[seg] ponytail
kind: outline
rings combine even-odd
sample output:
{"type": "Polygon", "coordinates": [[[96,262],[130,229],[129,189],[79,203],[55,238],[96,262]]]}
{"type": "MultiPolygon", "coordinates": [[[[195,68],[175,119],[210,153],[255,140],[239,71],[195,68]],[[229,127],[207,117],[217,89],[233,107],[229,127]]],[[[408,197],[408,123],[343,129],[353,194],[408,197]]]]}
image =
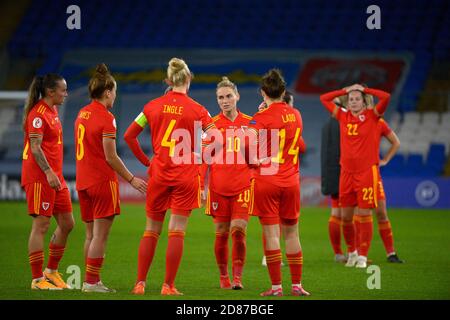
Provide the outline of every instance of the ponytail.
{"type": "Polygon", "coordinates": [[[27,116],[35,104],[36,105],[38,101],[46,96],[46,89],[54,89],[58,86],[58,81],[65,80],[62,76],[53,73],[49,73],[44,76],[35,76],[29,88],[28,93],[28,97],[26,103],[24,107],[23,118],[22,123],[23,129],[25,132],[27,116]]]}
{"type": "Polygon", "coordinates": [[[43,90],[43,77],[41,76],[35,76],[29,88],[28,93],[28,97],[24,107],[23,118],[22,123],[23,129],[25,132],[26,124],[26,120],[29,113],[31,109],[40,99],[40,97],[44,95],[43,90]]]}

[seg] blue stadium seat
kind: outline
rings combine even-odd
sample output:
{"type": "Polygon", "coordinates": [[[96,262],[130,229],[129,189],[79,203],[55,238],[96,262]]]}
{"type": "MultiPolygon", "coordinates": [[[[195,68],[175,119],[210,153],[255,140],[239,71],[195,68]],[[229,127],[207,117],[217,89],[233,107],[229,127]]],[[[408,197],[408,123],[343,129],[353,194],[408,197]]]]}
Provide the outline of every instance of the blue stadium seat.
{"type": "Polygon", "coordinates": [[[426,162],[426,168],[436,175],[436,176],[441,174],[445,165],[446,158],[445,149],[445,145],[441,144],[431,144],[430,147],[427,157],[426,162]]]}

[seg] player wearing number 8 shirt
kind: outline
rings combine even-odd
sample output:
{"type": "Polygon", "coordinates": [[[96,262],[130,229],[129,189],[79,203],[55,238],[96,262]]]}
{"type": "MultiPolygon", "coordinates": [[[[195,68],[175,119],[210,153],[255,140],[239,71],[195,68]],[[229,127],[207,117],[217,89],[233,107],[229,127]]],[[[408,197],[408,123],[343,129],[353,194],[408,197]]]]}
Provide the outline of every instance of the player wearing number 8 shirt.
{"type": "MultiPolygon", "coordinates": [[[[231,289],[238,290],[243,288],[241,279],[246,255],[246,232],[251,195],[250,184],[250,171],[241,152],[245,142],[245,132],[248,127],[251,117],[237,110],[237,103],[239,99],[239,94],[236,85],[224,76],[217,86],[216,93],[217,101],[222,112],[213,118],[214,123],[223,136],[223,147],[214,154],[214,161],[209,168],[209,185],[205,213],[214,218],[216,233],[214,250],[220,273],[220,287],[224,289],[231,289]],[[230,233],[232,241],[232,284],[230,280],[228,270],[228,242],[230,233]]],[[[201,169],[204,177],[207,167],[206,163],[201,169]]]]}
{"type": "Polygon", "coordinates": [[[105,65],[99,63],[89,83],[89,92],[92,102],[80,110],[75,123],[76,163],[76,187],[78,192],[82,219],[86,226],[86,238],[84,250],[86,268],[85,281],[82,288],[82,292],[93,292],[106,293],[116,291],[105,286],[100,279],[100,272],[104,259],[106,243],[115,216],[120,214],[119,186],[116,172],[136,189],[145,194],[147,184],[130,173],[116,153],[116,124],[114,116],[108,110],[112,108],[116,97],[117,84],[105,65]]]}
{"type": "MultiPolygon", "coordinates": [[[[254,134],[259,152],[258,156],[260,165],[255,175],[254,184],[254,199],[251,210],[252,214],[258,216],[263,227],[264,245],[267,266],[272,284],[272,288],[260,294],[262,296],[282,296],[281,270],[280,226],[285,240],[287,261],[290,268],[292,285],[291,294],[295,296],[310,295],[303,288],[301,283],[303,260],[298,231],[298,222],[300,206],[300,188],[299,155],[301,144],[302,122],[300,112],[283,101],[286,84],[279,70],[272,69],[262,78],[261,91],[264,101],[268,107],[254,115],[250,123],[249,131],[254,134]],[[271,141],[275,138],[279,138],[278,147],[275,151],[270,149],[277,144],[271,141]],[[267,135],[263,134],[267,129],[267,135]]],[[[250,156],[250,163],[254,162],[250,156]]]]}
{"type": "Polygon", "coordinates": [[[343,209],[343,231],[349,254],[346,266],[350,267],[365,268],[367,264],[367,256],[372,238],[372,222],[371,209],[377,207],[377,201],[379,169],[379,135],[377,127],[380,116],[385,112],[391,96],[384,91],[366,88],[358,84],[325,94],[319,98],[329,112],[339,121],[340,129],[340,145],[341,155],[340,160],[341,168],[339,188],[339,200],[343,209]],[[353,222],[354,207],[358,208],[360,235],[360,253],[356,249],[355,229],[353,222]],[[347,96],[347,109],[340,108],[334,104],[332,100],[340,96],[347,96]],[[368,95],[375,95],[380,100],[374,109],[369,109],[368,95]]]}
{"type": "Polygon", "coordinates": [[[169,207],[172,211],[168,228],[168,244],[166,254],[166,273],[161,295],[182,295],[174,286],[175,279],[182,256],[186,226],[191,210],[200,206],[200,188],[199,165],[195,164],[194,143],[195,137],[202,134],[196,131],[195,127],[205,132],[207,136],[209,130],[215,127],[207,110],[187,95],[191,81],[192,75],[187,65],[182,59],[172,58],[169,63],[166,81],[173,89],[160,97],[151,101],[145,105],[143,110],[127,130],[124,137],[130,148],[138,159],[145,165],[149,167],[148,171],[149,179],[146,204],[147,218],[146,228],[140,243],[138,255],[138,271],[137,280],[132,293],[141,295],[145,293],[147,274],[153,259],[158,239],[161,233],[166,211],[169,207]],[[154,155],[151,162],[141,149],[137,137],[148,123],[150,128],[154,155]]]}

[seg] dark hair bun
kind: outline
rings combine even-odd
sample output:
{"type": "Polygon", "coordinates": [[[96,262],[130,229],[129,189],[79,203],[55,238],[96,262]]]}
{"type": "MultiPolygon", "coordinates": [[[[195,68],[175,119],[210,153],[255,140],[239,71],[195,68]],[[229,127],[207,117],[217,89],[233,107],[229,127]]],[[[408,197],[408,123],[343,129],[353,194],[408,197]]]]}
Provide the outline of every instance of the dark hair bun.
{"type": "Polygon", "coordinates": [[[110,72],[109,71],[107,67],[106,64],[102,63],[96,66],[95,72],[98,73],[102,75],[106,75],[110,72]]]}

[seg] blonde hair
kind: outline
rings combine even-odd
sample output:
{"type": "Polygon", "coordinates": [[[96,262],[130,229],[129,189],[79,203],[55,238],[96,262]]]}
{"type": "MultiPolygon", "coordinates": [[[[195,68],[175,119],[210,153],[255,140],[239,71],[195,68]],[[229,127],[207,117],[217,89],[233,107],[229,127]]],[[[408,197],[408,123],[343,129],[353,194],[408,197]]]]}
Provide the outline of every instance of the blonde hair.
{"type": "Polygon", "coordinates": [[[193,77],[187,65],[184,60],[177,58],[172,58],[169,62],[167,70],[167,77],[166,82],[171,86],[176,87],[184,85],[188,80],[193,77]]]}
{"type": "Polygon", "coordinates": [[[101,99],[105,90],[112,90],[117,85],[114,78],[109,71],[107,66],[103,63],[97,65],[94,73],[89,82],[88,88],[90,97],[93,99],[101,99]]]}
{"type": "Polygon", "coordinates": [[[236,95],[238,94],[238,90],[236,84],[231,81],[230,81],[228,77],[224,76],[223,75],[222,79],[217,85],[216,91],[220,88],[227,87],[232,89],[236,95]]]}

